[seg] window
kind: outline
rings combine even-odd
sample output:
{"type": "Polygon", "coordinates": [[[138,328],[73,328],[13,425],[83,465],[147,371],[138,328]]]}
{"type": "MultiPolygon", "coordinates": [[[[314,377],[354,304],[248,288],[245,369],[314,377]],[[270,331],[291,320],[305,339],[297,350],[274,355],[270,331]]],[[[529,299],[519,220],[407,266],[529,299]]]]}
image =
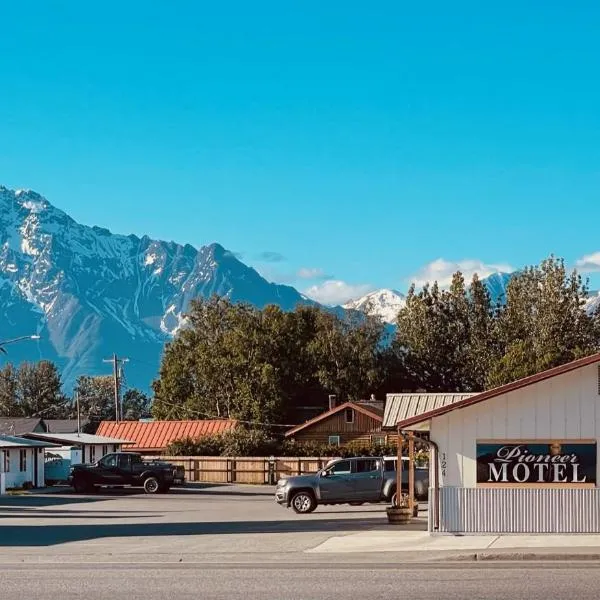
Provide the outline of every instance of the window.
{"type": "Polygon", "coordinates": [[[94,446],[90,446],[89,451],[90,458],[90,462],[93,463],[96,461],[96,447],[94,446]]]}
{"type": "Polygon", "coordinates": [[[9,474],[10,470],[10,452],[11,451],[8,450],[4,451],[4,472],[9,474]]]}
{"type": "Polygon", "coordinates": [[[380,462],[376,459],[360,459],[356,461],[356,473],[367,473],[379,471],[380,467],[380,462]]]}
{"type": "Polygon", "coordinates": [[[106,456],[108,453],[108,446],[106,445],[105,444],[102,448],[102,456],[106,456]]]}
{"type": "Polygon", "coordinates": [[[371,443],[374,445],[385,445],[386,443],[386,436],[382,435],[372,435],[371,438],[371,443]]]}
{"type": "Polygon", "coordinates": [[[330,473],[339,475],[342,474],[351,474],[351,462],[346,460],[337,463],[333,465],[330,469],[330,473]]]}
{"type": "Polygon", "coordinates": [[[333,436],[329,436],[328,441],[329,445],[335,446],[339,446],[340,444],[340,436],[338,435],[331,435],[333,436]]]}
{"type": "Polygon", "coordinates": [[[385,471],[387,472],[391,472],[396,470],[396,466],[397,460],[385,460],[384,463],[385,471]]]}
{"type": "Polygon", "coordinates": [[[27,470],[27,450],[21,448],[20,453],[20,472],[26,472],[27,470]]]}
{"type": "Polygon", "coordinates": [[[110,455],[106,455],[101,459],[101,463],[104,468],[112,468],[117,466],[117,455],[111,454],[110,455]]]}
{"type": "Polygon", "coordinates": [[[354,423],[354,411],[352,408],[348,408],[346,409],[345,410],[345,422],[348,423],[354,423]]]}

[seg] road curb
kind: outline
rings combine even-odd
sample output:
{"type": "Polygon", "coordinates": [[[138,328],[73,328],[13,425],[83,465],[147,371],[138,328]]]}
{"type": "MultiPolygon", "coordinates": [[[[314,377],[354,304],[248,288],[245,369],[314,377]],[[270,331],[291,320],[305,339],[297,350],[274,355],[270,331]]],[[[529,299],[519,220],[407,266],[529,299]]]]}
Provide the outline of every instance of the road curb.
{"type": "Polygon", "coordinates": [[[551,552],[519,551],[491,552],[487,551],[485,552],[477,552],[475,555],[475,561],[509,561],[513,562],[522,561],[600,561],[600,552],[591,552],[587,551],[577,552],[551,552]]]}

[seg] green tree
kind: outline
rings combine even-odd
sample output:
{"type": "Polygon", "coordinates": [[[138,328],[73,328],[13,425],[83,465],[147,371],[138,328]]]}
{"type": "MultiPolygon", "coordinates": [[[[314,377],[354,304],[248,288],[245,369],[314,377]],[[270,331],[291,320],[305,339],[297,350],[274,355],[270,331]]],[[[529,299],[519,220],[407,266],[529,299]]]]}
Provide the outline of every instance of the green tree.
{"type": "Polygon", "coordinates": [[[488,378],[488,386],[497,386],[568,362],[597,351],[600,347],[597,322],[593,315],[588,315],[584,309],[585,300],[588,296],[588,287],[576,270],[568,273],[563,260],[551,256],[539,265],[526,268],[512,279],[507,288],[507,300],[505,306],[500,309],[497,323],[499,340],[502,345],[503,355],[491,368],[488,378]]]}
{"type": "Polygon", "coordinates": [[[347,316],[341,318],[330,312],[320,311],[318,315],[316,334],[309,346],[317,372],[317,377],[324,392],[336,394],[341,401],[364,399],[381,386],[385,372],[383,359],[384,351],[382,344],[385,329],[382,321],[377,317],[349,312],[347,316]]]}
{"type": "Polygon", "coordinates": [[[453,322],[451,318],[458,318],[458,305],[453,316],[449,293],[441,290],[436,281],[431,286],[427,284],[417,293],[414,285],[409,289],[405,308],[401,309],[397,320],[398,326],[394,344],[397,354],[414,386],[433,392],[438,391],[459,391],[465,389],[466,385],[463,376],[464,363],[458,358],[462,355],[458,349],[464,342],[462,314],[460,322],[453,322]],[[458,341],[453,337],[459,335],[458,341]]]}
{"type": "Polygon", "coordinates": [[[103,420],[114,420],[116,416],[114,394],[114,382],[112,376],[87,376],[83,375],[77,379],[74,391],[79,397],[80,412],[82,416],[87,417],[91,422],[96,423],[103,420]]]}
{"type": "Polygon", "coordinates": [[[70,407],[70,402],[61,390],[62,384],[59,372],[55,364],[49,361],[42,360],[36,363],[22,363],[17,370],[16,377],[17,404],[21,415],[25,417],[63,418],[68,414],[70,407]]]}
{"type": "Polygon", "coordinates": [[[133,420],[133,421],[149,417],[150,415],[150,406],[151,402],[149,397],[138,389],[133,388],[127,390],[124,394],[122,399],[123,419],[126,420],[133,420]]]}
{"type": "Polygon", "coordinates": [[[17,388],[16,371],[13,365],[10,363],[0,370],[0,416],[15,417],[22,416],[17,401],[17,388]]]}
{"type": "Polygon", "coordinates": [[[292,418],[297,407],[322,399],[325,406],[327,394],[334,393],[345,399],[359,399],[381,384],[384,371],[381,342],[383,323],[370,317],[341,319],[334,314],[315,307],[303,306],[287,313],[275,306],[268,306],[261,310],[242,304],[234,304],[223,298],[193,301],[188,318],[189,324],[165,350],[159,377],[153,384],[155,395],[152,411],[155,418],[184,418],[229,417],[255,423],[273,423],[292,418]]]}

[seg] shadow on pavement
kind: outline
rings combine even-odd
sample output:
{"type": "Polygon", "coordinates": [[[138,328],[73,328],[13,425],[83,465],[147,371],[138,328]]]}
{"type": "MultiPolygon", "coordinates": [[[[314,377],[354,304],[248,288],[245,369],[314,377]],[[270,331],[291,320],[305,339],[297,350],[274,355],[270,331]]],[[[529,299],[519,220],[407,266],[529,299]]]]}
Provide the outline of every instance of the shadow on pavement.
{"type": "Polygon", "coordinates": [[[59,525],[1,526],[0,547],[49,546],[65,543],[105,538],[148,537],[173,536],[279,533],[311,533],[346,531],[357,531],[369,529],[382,524],[382,519],[341,519],[324,519],[284,521],[262,521],[175,523],[95,524],[70,525],[66,524],[59,525]]]}
{"type": "Polygon", "coordinates": [[[86,504],[108,499],[106,497],[94,496],[58,495],[54,493],[47,495],[27,495],[5,496],[0,496],[0,512],[17,508],[20,510],[24,510],[36,508],[65,505],[70,504],[86,504]]]}

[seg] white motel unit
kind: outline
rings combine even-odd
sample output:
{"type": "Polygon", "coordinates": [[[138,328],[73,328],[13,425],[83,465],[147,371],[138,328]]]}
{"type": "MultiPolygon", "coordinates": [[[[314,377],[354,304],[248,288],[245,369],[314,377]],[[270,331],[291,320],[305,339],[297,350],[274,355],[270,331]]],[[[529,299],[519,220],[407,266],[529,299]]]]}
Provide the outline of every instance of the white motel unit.
{"type": "Polygon", "coordinates": [[[431,450],[431,478],[429,521],[429,532],[453,533],[600,533],[599,443],[600,439],[600,353],[486,392],[472,395],[422,413],[398,420],[397,427],[403,436],[411,433],[429,443],[431,450]]]}
{"type": "Polygon", "coordinates": [[[44,442],[49,446],[55,445],[52,450],[47,453],[49,482],[61,481],[65,478],[61,475],[68,472],[71,465],[85,463],[95,463],[108,453],[121,451],[123,444],[132,443],[128,440],[83,433],[62,434],[58,433],[25,433],[23,437],[30,439],[44,442]]]}
{"type": "Polygon", "coordinates": [[[45,474],[44,467],[45,463],[44,450],[49,447],[55,447],[52,443],[21,438],[13,436],[0,435],[0,495],[5,494],[8,489],[21,488],[28,483],[33,487],[43,487],[45,483],[45,474]]]}

